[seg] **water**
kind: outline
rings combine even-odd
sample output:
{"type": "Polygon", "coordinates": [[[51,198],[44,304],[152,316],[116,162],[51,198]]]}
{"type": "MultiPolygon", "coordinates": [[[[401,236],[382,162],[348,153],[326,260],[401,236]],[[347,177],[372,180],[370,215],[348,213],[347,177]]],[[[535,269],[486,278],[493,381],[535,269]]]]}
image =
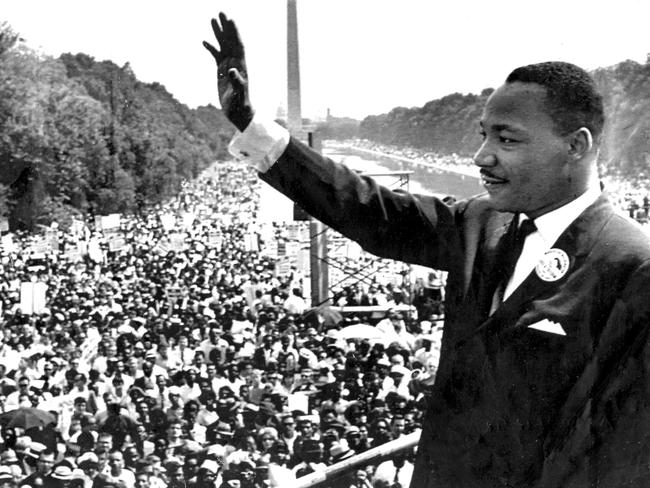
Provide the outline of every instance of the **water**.
{"type": "MultiPolygon", "coordinates": [[[[336,161],[341,162],[356,170],[371,173],[406,170],[415,172],[410,176],[409,185],[409,192],[416,193],[440,196],[453,196],[457,199],[463,199],[484,192],[479,178],[454,172],[406,162],[399,158],[372,154],[359,150],[337,147],[323,147],[323,153],[336,161]]],[[[395,188],[399,186],[395,177],[374,177],[383,185],[395,188]]]]}

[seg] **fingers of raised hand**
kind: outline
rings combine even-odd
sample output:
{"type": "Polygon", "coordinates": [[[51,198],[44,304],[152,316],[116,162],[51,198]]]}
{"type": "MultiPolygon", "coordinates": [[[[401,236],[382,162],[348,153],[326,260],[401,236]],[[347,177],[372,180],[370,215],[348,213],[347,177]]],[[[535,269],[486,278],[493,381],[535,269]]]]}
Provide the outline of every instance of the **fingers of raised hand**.
{"type": "Polygon", "coordinates": [[[222,60],[221,53],[213,46],[209,43],[205,41],[203,41],[203,45],[212,55],[217,63],[218,65],[222,60]]]}
{"type": "Polygon", "coordinates": [[[224,13],[219,13],[219,23],[216,19],[212,19],[211,23],[213,31],[221,49],[221,53],[226,57],[244,57],[244,49],[235,23],[227,17],[224,13]]]}

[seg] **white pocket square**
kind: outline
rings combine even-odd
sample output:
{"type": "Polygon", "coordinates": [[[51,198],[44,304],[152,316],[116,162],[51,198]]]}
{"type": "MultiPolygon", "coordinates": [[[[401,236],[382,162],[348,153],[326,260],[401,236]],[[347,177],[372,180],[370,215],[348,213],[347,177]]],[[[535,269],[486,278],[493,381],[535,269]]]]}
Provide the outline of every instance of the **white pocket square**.
{"type": "Polygon", "coordinates": [[[566,335],[566,333],[560,324],[549,320],[545,319],[528,326],[528,328],[532,328],[534,329],[559,335],[566,335]]]}

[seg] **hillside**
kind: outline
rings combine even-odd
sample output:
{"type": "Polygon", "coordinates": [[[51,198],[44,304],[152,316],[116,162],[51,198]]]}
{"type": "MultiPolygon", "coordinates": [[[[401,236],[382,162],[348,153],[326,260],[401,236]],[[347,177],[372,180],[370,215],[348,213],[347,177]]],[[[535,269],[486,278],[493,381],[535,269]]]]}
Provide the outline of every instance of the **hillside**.
{"type": "MultiPolygon", "coordinates": [[[[478,122],[484,104],[493,89],[487,88],[480,95],[455,93],[429,102],[422,107],[405,108],[399,107],[386,114],[366,117],[359,125],[358,137],[384,144],[410,146],[444,154],[456,153],[465,156],[471,156],[479,145],[478,122]]],[[[599,69],[592,73],[604,98],[607,121],[600,161],[604,172],[629,177],[650,176],[648,169],[650,162],[650,63],[642,64],[631,61],[625,61],[612,67],[599,69]]]]}

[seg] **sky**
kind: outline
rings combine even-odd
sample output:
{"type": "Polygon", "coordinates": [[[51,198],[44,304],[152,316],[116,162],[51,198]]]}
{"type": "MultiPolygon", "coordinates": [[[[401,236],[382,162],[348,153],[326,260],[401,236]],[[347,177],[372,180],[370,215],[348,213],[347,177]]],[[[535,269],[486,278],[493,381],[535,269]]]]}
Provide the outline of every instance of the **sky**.
{"type": "MultiPolygon", "coordinates": [[[[483,88],[499,86],[511,70],[521,65],[550,60],[570,61],[587,69],[610,66],[628,58],[644,64],[650,49],[647,21],[650,16],[650,3],[646,0],[489,0],[297,0],[303,117],[324,117],[328,108],[334,116],[362,117],[389,112],[393,108],[419,106],[453,92],[479,93],[483,88]]],[[[275,116],[278,106],[286,106],[286,0],[109,0],[1,0],[0,17],[24,38],[29,46],[47,55],[57,56],[63,52],[85,52],[99,61],[109,59],[121,66],[128,62],[140,81],[161,83],[180,101],[193,108],[210,103],[218,106],[215,65],[200,41],[214,40],[209,21],[222,10],[238,24],[246,50],[252,100],[259,113],[275,116]]]]}

